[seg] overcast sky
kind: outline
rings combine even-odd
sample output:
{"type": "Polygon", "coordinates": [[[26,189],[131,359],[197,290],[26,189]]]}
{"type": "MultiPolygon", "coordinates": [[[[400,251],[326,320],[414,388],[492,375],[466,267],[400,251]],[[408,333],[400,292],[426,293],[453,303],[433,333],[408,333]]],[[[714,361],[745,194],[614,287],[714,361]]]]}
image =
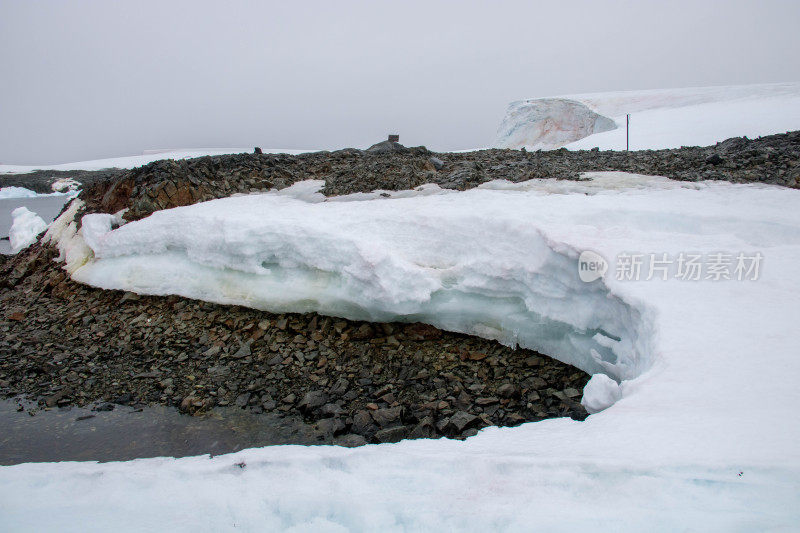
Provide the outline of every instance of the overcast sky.
{"type": "Polygon", "coordinates": [[[418,1],[323,2],[151,1],[108,2],[0,0],[0,162],[22,164],[54,163],[135,154],[147,149],[210,147],[340,148],[348,146],[365,147],[396,131],[405,145],[425,145],[433,149],[463,149],[491,145],[507,104],[515,99],[594,91],[800,81],[800,1],[664,1],[418,1]]]}

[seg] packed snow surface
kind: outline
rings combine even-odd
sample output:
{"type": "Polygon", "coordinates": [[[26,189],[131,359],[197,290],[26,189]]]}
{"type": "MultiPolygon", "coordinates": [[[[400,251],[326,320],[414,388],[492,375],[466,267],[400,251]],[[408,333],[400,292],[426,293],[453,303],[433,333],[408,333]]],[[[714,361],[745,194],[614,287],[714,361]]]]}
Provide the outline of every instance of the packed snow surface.
{"type": "Polygon", "coordinates": [[[44,220],[35,213],[23,206],[15,209],[12,213],[12,225],[9,231],[9,239],[12,253],[17,253],[35,242],[38,235],[46,230],[48,225],[44,220]]]}
{"type": "MultiPolygon", "coordinates": [[[[26,173],[38,170],[66,171],[71,170],[100,170],[112,168],[129,169],[148,164],[154,161],[165,159],[186,159],[204,156],[221,155],[252,152],[254,148],[191,149],[173,150],[149,150],[140,155],[49,165],[22,165],[0,164],[0,174],[9,174],[26,173]]],[[[263,153],[275,153],[298,154],[308,152],[312,150],[276,149],[264,149],[263,153]]]]}
{"type": "Polygon", "coordinates": [[[610,173],[588,175],[589,181],[568,184],[548,180],[518,184],[496,182],[463,193],[428,188],[398,198],[350,197],[348,201],[325,201],[312,181],[281,192],[234,197],[163,211],[115,229],[119,216],[88,215],[76,232],[79,199],[51,225],[46,238],[58,243],[73,278],[92,285],[155,294],[177,294],[274,310],[310,311],[377,320],[425,320],[444,327],[531,346],[594,373],[583,402],[606,408],[581,422],[561,418],[512,428],[488,428],[466,441],[426,440],[357,448],[279,446],[211,458],[146,459],[123,463],[27,464],[0,469],[0,515],[7,530],[105,530],[358,531],[461,530],[484,531],[791,531],[800,519],[800,428],[796,324],[800,303],[800,220],[798,191],[769,186],[674,182],[661,178],[610,173]],[[675,258],[684,253],[700,254],[705,262],[700,280],[679,279],[676,264],[651,276],[645,261],[639,281],[619,275],[622,258],[651,253],[675,258]],[[714,280],[719,253],[764,257],[756,276],[714,280]],[[587,249],[610,262],[606,276],[589,283],[580,282],[578,256],[587,249]]]}
{"type": "Polygon", "coordinates": [[[624,150],[626,146],[626,114],[631,114],[630,135],[630,150],[659,149],[710,145],[731,137],[744,136],[755,137],[800,129],[800,83],[611,92],[529,99],[511,103],[498,131],[496,146],[502,148],[555,149],[564,146],[570,149],[583,149],[624,150]]]}

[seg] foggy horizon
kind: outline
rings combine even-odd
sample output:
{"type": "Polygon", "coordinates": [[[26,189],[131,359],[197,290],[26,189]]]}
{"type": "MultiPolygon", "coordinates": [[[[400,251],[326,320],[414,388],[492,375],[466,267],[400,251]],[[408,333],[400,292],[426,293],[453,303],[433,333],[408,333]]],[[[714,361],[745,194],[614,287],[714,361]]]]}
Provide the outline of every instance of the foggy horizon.
{"type": "Polygon", "coordinates": [[[145,2],[115,4],[100,2],[29,2],[0,1],[0,104],[3,126],[0,136],[0,162],[7,164],[47,164],[140,154],[143,150],[193,148],[331,149],[368,146],[395,132],[406,146],[424,145],[436,151],[489,147],[510,101],[528,98],[594,92],[791,82],[800,80],[800,62],[790,60],[800,51],[800,3],[787,1],[747,2],[575,2],[565,5],[548,2],[406,2],[399,6],[375,2],[307,3],[302,6],[281,3],[145,2]]]}

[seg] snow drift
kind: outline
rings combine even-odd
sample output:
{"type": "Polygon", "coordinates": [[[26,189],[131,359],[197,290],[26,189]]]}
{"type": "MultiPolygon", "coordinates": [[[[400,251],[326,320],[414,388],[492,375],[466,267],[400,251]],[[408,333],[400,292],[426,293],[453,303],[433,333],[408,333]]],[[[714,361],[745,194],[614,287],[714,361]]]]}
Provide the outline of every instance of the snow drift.
{"type": "Polygon", "coordinates": [[[648,366],[641,313],[610,293],[601,280],[587,285],[579,279],[576,264],[579,251],[553,242],[529,220],[533,203],[524,209],[522,203],[539,192],[498,192],[487,188],[464,194],[432,194],[429,188],[421,188],[419,197],[384,201],[357,201],[360,195],[326,203],[316,191],[324,182],[303,182],[281,192],[234,197],[160,212],[112,231],[113,216],[96,214],[83,216],[81,235],[93,258],[69,266],[75,280],[106,289],[123,289],[145,294],[173,294],[220,303],[244,305],[274,312],[315,312],[357,320],[425,322],[447,330],[477,335],[551,354],[590,373],[605,372],[617,379],[633,378],[648,366]],[[511,202],[523,209],[513,216],[500,214],[511,202]],[[486,206],[479,211],[469,208],[478,201],[486,206]]]}
{"type": "Polygon", "coordinates": [[[511,102],[499,128],[495,145],[500,148],[552,149],[565,146],[571,149],[585,149],[594,148],[620,150],[626,147],[625,116],[631,114],[630,149],[657,149],[696,145],[705,146],[736,136],[754,137],[800,129],[800,83],[615,92],[572,95],[552,98],[540,98],[511,102]]]}

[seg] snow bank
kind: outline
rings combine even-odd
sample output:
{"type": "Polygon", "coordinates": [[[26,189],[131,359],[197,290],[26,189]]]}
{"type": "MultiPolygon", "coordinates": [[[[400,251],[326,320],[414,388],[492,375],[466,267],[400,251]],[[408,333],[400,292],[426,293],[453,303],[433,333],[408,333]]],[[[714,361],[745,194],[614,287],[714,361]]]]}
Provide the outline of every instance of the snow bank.
{"type": "Polygon", "coordinates": [[[121,289],[147,294],[173,294],[222,303],[243,305],[276,312],[314,312],[360,320],[426,322],[448,330],[482,336],[552,354],[591,373],[606,372],[620,380],[636,376],[647,366],[641,312],[609,294],[603,283],[581,283],[574,265],[578,251],[556,246],[534,225],[523,222],[530,214],[529,208],[515,215],[493,216],[510,201],[525,200],[527,195],[481,190],[468,194],[443,194],[441,188],[420,188],[411,198],[382,201],[359,200],[322,202],[321,181],[301,183],[279,192],[234,197],[160,212],[111,232],[109,215],[84,215],[80,234],[92,252],[72,274],[75,280],[107,289],[121,289]],[[477,203],[487,206],[475,211],[477,203]]]}
{"type": "MultiPolygon", "coordinates": [[[[410,319],[437,317],[445,327],[465,328],[513,342],[546,344],[552,353],[616,378],[599,387],[605,393],[611,381],[619,383],[617,403],[581,422],[561,418],[509,428],[488,428],[466,441],[413,441],[359,448],[278,446],[211,458],[151,459],[122,463],[31,464],[0,468],[0,517],[10,530],[263,530],[660,531],[790,531],[800,521],[800,424],[796,327],[800,298],[800,211],[800,191],[762,185],[733,185],[721,182],[633,188],[618,174],[595,174],[569,194],[552,183],[516,185],[496,183],[491,188],[404,198],[342,202],[302,201],[290,193],[241,196],[165,211],[109,231],[108,218],[87,218],[85,242],[68,217],[55,222],[47,234],[65,245],[82,241],[86,254],[72,264],[75,278],[91,284],[158,294],[175,293],[269,308],[320,309],[345,316],[410,319]],[[675,278],[632,281],[617,279],[614,259],[621,253],[720,253],[763,253],[763,266],[757,281],[685,281],[675,278]],[[611,264],[605,277],[589,283],[578,280],[578,251],[592,250],[611,264]],[[599,360],[586,354],[600,345],[599,360]]],[[[597,398],[591,385],[583,398],[597,398]]]]}
{"type": "Polygon", "coordinates": [[[18,207],[12,213],[12,225],[9,231],[9,237],[12,253],[16,253],[36,242],[37,236],[47,229],[47,223],[35,213],[29,210],[25,207],[18,207]]]}
{"type": "Polygon", "coordinates": [[[696,145],[705,146],[736,136],[755,137],[800,129],[800,83],[779,84],[615,92],[572,95],[553,98],[538,98],[511,103],[498,131],[496,146],[502,148],[550,149],[565,146],[571,149],[589,149],[594,147],[613,150],[626,149],[625,114],[631,114],[630,149],[657,149],[696,145]]]}

